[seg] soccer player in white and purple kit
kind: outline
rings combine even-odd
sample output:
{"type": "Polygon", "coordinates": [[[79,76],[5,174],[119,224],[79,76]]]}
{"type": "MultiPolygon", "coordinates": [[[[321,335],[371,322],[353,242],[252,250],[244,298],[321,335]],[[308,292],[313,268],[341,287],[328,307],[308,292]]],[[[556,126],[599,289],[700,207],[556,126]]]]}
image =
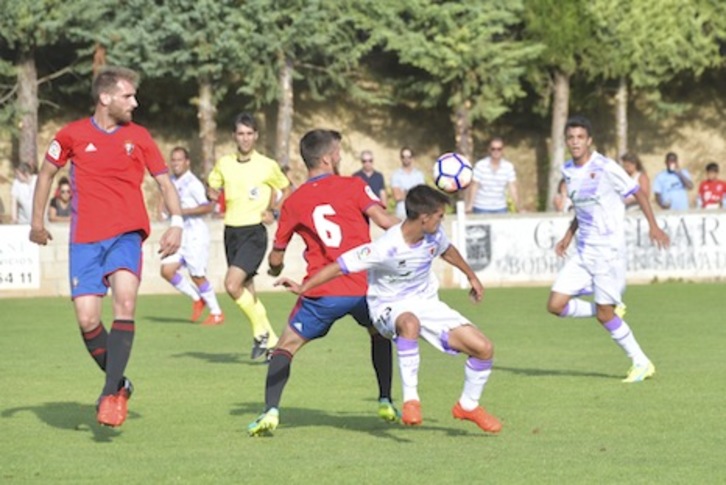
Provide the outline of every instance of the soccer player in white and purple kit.
{"type": "Polygon", "coordinates": [[[211,284],[206,277],[210,241],[209,232],[204,216],[212,212],[215,205],[207,199],[206,190],[203,184],[190,170],[190,160],[188,150],[182,147],[176,147],[171,150],[170,165],[173,183],[178,193],[181,204],[184,227],[181,249],[175,253],[164,258],[161,262],[161,275],[180,292],[190,297],[193,301],[192,308],[191,321],[198,321],[206,305],[211,310],[208,316],[201,324],[206,326],[223,324],[224,317],[211,284]],[[192,281],[185,278],[179,271],[182,266],[186,267],[192,281]]]}
{"type": "Polygon", "coordinates": [[[592,128],[588,119],[576,115],[568,120],[565,130],[566,143],[573,158],[565,163],[562,170],[568,193],[574,205],[576,215],[564,236],[555,246],[558,256],[564,256],[577,230],[577,253],[567,261],[553,284],[547,307],[549,312],[561,317],[596,317],[613,339],[633,361],[624,383],[640,382],[656,374],[654,365],[642,350],[629,326],[615,310],[622,302],[622,294],[625,288],[625,198],[631,195],[635,197],[649,225],[649,237],[658,247],[665,248],[670,244],[669,238],[657,225],[648,199],[618,163],[592,150],[592,128]],[[583,292],[583,288],[591,288],[594,294],[594,303],[575,297],[583,292]]]}
{"type": "Polygon", "coordinates": [[[432,270],[433,261],[438,257],[465,273],[471,285],[471,298],[477,302],[481,300],[484,289],[476,275],[447,237],[441,226],[445,208],[449,201],[447,196],[426,185],[419,185],[408,190],[405,201],[407,219],[402,223],[394,226],[374,242],[361,245],[342,254],[337,261],[326,266],[301,285],[284,278],[278,282],[294,293],[305,294],[317,286],[338,276],[368,271],[368,290],[367,299],[373,324],[383,336],[394,340],[397,349],[399,368],[403,386],[403,412],[401,420],[404,424],[413,426],[422,424],[421,406],[418,391],[418,372],[420,360],[418,337],[422,337],[440,351],[452,354],[463,353],[469,356],[465,366],[465,381],[462,394],[452,409],[453,418],[472,421],[484,431],[494,433],[501,431],[501,423],[478,404],[492,369],[493,343],[465,317],[438,298],[439,283],[432,270]]]}

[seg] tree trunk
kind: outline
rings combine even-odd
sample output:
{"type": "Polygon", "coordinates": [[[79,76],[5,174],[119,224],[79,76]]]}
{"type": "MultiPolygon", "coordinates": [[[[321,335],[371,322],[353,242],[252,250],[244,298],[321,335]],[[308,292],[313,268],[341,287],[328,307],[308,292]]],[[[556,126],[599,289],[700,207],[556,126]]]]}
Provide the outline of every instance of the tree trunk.
{"type": "Polygon", "coordinates": [[[566,148],[564,138],[564,131],[569,113],[570,76],[560,71],[555,71],[554,77],[552,117],[551,136],[551,150],[549,174],[548,191],[546,198],[546,206],[549,211],[554,209],[553,201],[552,199],[557,190],[561,176],[561,168],[564,164],[566,148]]]}
{"type": "Polygon", "coordinates": [[[211,171],[216,160],[215,153],[216,129],[216,115],[217,109],[214,101],[213,88],[211,81],[206,78],[199,80],[198,103],[199,137],[201,141],[202,161],[202,170],[205,175],[211,171]]]}
{"type": "Polygon", "coordinates": [[[288,167],[290,163],[290,139],[291,135],[294,109],[293,73],[294,68],[292,59],[281,52],[279,62],[280,69],[278,81],[279,85],[279,94],[278,111],[276,133],[276,157],[279,164],[283,167],[288,167]]]}
{"type": "Polygon", "coordinates": [[[27,51],[22,51],[17,62],[17,71],[18,91],[17,96],[18,130],[18,161],[27,163],[37,169],[38,100],[38,86],[37,71],[34,56],[34,49],[27,51]]]}
{"type": "Polygon", "coordinates": [[[92,74],[95,78],[101,68],[106,65],[106,48],[99,43],[95,43],[92,65],[92,74]]]}
{"type": "Polygon", "coordinates": [[[616,103],[616,142],[618,158],[627,152],[628,148],[628,142],[627,138],[628,128],[627,110],[628,98],[628,89],[626,77],[621,77],[619,80],[619,85],[615,99],[616,103]]]}
{"type": "Polygon", "coordinates": [[[456,151],[465,157],[474,164],[473,138],[470,118],[470,111],[471,103],[467,100],[455,110],[454,116],[456,151]]]}

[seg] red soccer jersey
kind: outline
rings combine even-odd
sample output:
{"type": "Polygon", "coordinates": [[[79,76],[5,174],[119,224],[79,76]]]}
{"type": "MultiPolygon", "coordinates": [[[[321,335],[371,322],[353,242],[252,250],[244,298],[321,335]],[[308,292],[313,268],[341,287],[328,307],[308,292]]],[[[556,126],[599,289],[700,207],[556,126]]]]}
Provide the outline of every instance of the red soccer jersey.
{"type": "Polygon", "coordinates": [[[76,243],[84,243],[101,241],[127,232],[140,231],[144,239],[150,234],[150,223],[141,188],[146,168],[154,176],[168,171],[163,156],[147,130],[137,124],[129,123],[118,127],[110,133],[99,128],[91,117],[70,123],[59,131],[50,145],[44,159],[60,168],[71,162],[72,209],[70,241],[76,243]]]}
{"type": "Polygon", "coordinates": [[[699,187],[699,196],[701,203],[701,207],[706,208],[721,208],[723,199],[726,192],[726,182],[719,180],[704,180],[699,187]]]}
{"type": "MultiPolygon", "coordinates": [[[[274,249],[285,250],[293,234],[298,233],[306,244],[305,258],[307,263],[307,279],[329,263],[333,262],[346,251],[362,244],[370,242],[370,227],[365,211],[373,205],[381,202],[361,178],[333,175],[324,175],[309,180],[298,188],[284,201],[274,242],[274,249]]],[[[306,293],[307,296],[364,296],[367,290],[367,276],[365,272],[361,272],[338,277],[306,293]]]]}

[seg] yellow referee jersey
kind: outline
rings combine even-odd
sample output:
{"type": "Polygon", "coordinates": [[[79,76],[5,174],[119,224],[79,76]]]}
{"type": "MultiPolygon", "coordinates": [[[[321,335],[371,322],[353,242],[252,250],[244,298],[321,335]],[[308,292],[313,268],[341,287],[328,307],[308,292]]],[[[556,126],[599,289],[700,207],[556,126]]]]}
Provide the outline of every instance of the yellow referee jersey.
{"type": "Polygon", "coordinates": [[[218,160],[208,177],[208,183],[211,188],[218,190],[223,188],[226,206],[225,219],[225,225],[238,227],[253,225],[261,223],[262,213],[268,208],[273,188],[281,190],[289,186],[289,181],[276,161],[253,151],[250,160],[246,162],[238,162],[238,154],[225,155],[218,160]]]}

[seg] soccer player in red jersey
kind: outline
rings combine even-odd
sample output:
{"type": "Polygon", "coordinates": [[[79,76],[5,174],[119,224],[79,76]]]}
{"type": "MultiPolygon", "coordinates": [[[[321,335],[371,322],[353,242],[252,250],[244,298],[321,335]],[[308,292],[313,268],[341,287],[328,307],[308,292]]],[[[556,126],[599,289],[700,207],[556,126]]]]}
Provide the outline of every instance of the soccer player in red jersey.
{"type": "Polygon", "coordinates": [[[136,90],[138,75],[129,69],[118,67],[107,67],[98,73],[92,83],[92,95],[96,104],[93,116],[72,122],[58,132],[48,148],[38,179],[34,196],[30,240],[44,246],[52,237],[44,225],[44,216],[53,178],[62,167],[71,162],[72,211],[70,233],[70,286],[77,320],[87,350],[105,374],[105,383],[97,404],[97,418],[100,424],[114,427],[122,425],[127,415],[127,401],[133,389],[124,372],[130,356],[135,328],[134,316],[142,265],[142,243],[150,233],[150,224],[141,188],[145,172],[149,171],[157,182],[171,216],[171,226],[159,240],[161,257],[175,253],[180,246],[183,223],[178,195],[170,179],[164,158],[146,129],[131,122],[133,110],[137,107],[136,90]],[[110,286],[112,292],[114,320],[108,333],[101,322],[102,300],[110,286]]]}
{"type": "Polygon", "coordinates": [[[726,194],[726,181],[718,180],[719,168],[718,164],[712,162],[706,165],[706,179],[700,183],[698,191],[698,205],[700,208],[713,209],[718,209],[724,207],[724,197],[726,194]]]}
{"type": "MultiPolygon", "coordinates": [[[[304,135],[300,143],[300,152],[308,170],[308,180],[293,192],[283,203],[273,247],[269,256],[270,274],[276,277],[282,271],[285,251],[294,233],[302,237],[306,245],[307,274],[306,279],[350,249],[370,241],[369,218],[384,230],[396,224],[399,220],[386,212],[378,197],[362,179],[338,175],[341,133],[330,130],[313,130],[304,135]]],[[[265,409],[262,415],[248,426],[248,433],[253,436],[271,433],[279,423],[279,402],[290,373],[291,361],[296,352],[309,341],[326,335],[335,321],[349,314],[361,325],[367,328],[371,336],[371,356],[379,387],[379,416],[386,421],[397,421],[398,413],[391,403],[391,343],[378,334],[371,322],[366,301],[367,283],[366,273],[362,272],[335,279],[300,298],[289,316],[288,324],[271,356],[266,380],[265,409]]]]}

